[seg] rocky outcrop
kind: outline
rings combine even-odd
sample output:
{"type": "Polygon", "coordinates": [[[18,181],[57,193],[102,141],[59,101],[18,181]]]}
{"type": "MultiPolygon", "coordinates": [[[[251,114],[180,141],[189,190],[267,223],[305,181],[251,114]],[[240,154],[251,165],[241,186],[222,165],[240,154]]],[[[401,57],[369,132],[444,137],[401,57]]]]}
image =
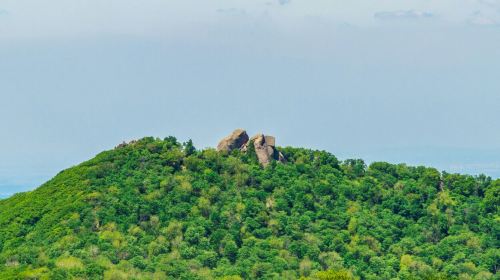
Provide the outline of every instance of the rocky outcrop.
{"type": "Polygon", "coordinates": [[[224,151],[229,152],[235,149],[239,149],[245,145],[248,142],[249,138],[245,130],[241,129],[236,129],[232,134],[226,137],[220,141],[217,147],[218,152],[219,151],[224,151]]]}
{"type": "Polygon", "coordinates": [[[277,159],[277,151],[275,148],[275,138],[271,136],[266,136],[262,134],[259,134],[254,136],[250,139],[249,144],[253,143],[257,157],[259,161],[263,166],[267,166],[273,159],[277,159]]]}
{"type": "Polygon", "coordinates": [[[245,131],[240,129],[236,129],[231,135],[226,137],[220,141],[217,147],[217,151],[224,151],[229,152],[236,149],[239,149],[244,152],[248,152],[248,147],[252,142],[259,162],[264,167],[268,165],[272,160],[276,160],[282,162],[286,161],[284,155],[276,149],[276,141],[275,137],[271,136],[267,136],[263,134],[258,134],[249,139],[245,131]]]}

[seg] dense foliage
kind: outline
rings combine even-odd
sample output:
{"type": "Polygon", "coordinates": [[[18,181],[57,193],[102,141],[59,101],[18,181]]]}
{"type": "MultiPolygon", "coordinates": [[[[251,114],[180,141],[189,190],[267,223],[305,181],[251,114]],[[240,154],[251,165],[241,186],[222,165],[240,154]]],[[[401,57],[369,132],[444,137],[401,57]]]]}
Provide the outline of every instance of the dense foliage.
{"type": "Polygon", "coordinates": [[[493,181],[485,176],[470,176],[442,173],[432,168],[414,167],[377,162],[367,167],[362,160],[338,161],[336,157],[326,152],[294,148],[281,148],[288,161],[283,164],[274,162],[265,168],[260,167],[252,150],[247,155],[235,150],[230,154],[219,153],[211,149],[196,151],[191,141],[181,145],[173,136],[165,139],[145,138],[100,154],[91,160],[64,171],[38,189],[0,201],[0,279],[287,279],[490,279],[498,279],[497,272],[500,264],[499,231],[500,180],[493,181]]]}

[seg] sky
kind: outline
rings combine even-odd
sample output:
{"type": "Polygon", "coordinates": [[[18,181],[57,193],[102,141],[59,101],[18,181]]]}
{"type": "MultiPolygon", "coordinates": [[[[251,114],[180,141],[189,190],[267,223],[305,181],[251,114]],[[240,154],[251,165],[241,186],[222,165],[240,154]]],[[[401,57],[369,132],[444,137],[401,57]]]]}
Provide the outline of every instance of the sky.
{"type": "Polygon", "coordinates": [[[122,142],[147,136],[165,137],[174,134],[181,142],[191,138],[198,148],[215,147],[218,140],[237,128],[245,128],[250,134],[261,132],[276,136],[278,145],[304,147],[329,151],[341,159],[362,157],[366,162],[381,161],[431,166],[447,171],[500,177],[500,25],[500,0],[354,0],[350,1],[322,0],[223,0],[205,1],[183,0],[71,0],[0,0],[0,197],[35,188],[58,173],[122,142]]]}

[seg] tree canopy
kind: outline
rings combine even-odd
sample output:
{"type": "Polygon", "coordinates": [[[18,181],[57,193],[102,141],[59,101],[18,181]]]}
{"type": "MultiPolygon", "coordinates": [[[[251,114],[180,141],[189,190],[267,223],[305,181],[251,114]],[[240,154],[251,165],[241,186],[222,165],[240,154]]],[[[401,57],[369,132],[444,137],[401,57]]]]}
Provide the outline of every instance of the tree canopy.
{"type": "Polygon", "coordinates": [[[273,162],[264,169],[260,166],[251,152],[220,153],[212,149],[197,150],[191,140],[181,145],[174,136],[161,139],[149,137],[101,153],[93,159],[63,171],[36,190],[18,194],[0,201],[0,279],[315,279],[498,279],[497,272],[500,264],[499,235],[500,181],[482,175],[476,176],[442,173],[436,169],[378,162],[367,165],[360,159],[339,160],[328,152],[288,147],[279,149],[287,159],[286,163],[273,162]]]}

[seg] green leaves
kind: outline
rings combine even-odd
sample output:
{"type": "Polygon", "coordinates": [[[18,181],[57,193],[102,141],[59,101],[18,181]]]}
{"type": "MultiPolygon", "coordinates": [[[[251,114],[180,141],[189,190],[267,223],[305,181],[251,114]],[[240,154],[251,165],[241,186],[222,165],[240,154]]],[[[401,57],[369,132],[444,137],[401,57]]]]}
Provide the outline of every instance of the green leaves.
{"type": "Polygon", "coordinates": [[[477,177],[443,173],[431,168],[376,162],[367,167],[361,159],[340,161],[329,152],[287,147],[280,149],[287,159],[286,163],[274,162],[264,169],[259,165],[252,144],[247,152],[219,153],[212,149],[196,150],[191,140],[181,145],[174,136],[161,139],[149,137],[121,145],[115,149],[101,153],[96,158],[64,171],[35,191],[18,195],[0,202],[0,278],[43,279],[274,279],[434,279],[494,279],[499,266],[498,220],[499,214],[500,181],[483,176],[477,177]]]}

